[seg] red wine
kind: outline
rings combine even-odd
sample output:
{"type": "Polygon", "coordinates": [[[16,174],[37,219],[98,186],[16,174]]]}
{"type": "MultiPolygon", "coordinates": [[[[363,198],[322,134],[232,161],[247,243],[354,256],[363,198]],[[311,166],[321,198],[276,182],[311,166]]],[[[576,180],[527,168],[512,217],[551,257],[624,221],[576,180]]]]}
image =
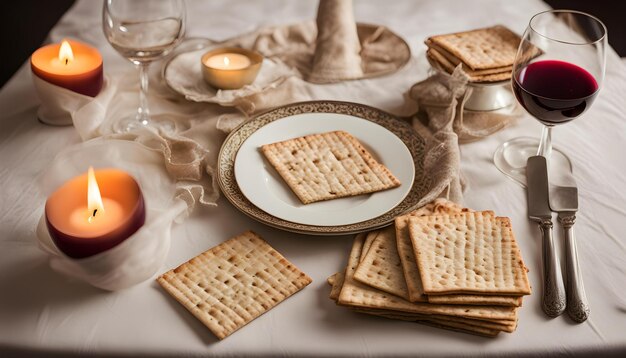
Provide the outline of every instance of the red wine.
{"type": "Polygon", "coordinates": [[[598,84],[596,80],[589,72],[578,66],[567,62],[552,60],[545,60],[532,63],[516,72],[512,83],[515,94],[521,105],[532,115],[546,125],[550,126],[567,122],[582,114],[586,109],[590,107],[598,92],[598,84]]]}

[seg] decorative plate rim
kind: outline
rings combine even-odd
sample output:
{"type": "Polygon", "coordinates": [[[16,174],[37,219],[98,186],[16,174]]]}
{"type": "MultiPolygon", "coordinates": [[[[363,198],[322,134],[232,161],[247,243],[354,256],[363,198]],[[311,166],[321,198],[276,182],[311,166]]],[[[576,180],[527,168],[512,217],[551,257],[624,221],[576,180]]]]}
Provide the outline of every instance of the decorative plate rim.
{"type": "Polygon", "coordinates": [[[367,220],[385,213],[400,203],[409,192],[415,176],[415,170],[411,153],[402,140],[387,129],[371,121],[365,121],[360,118],[341,114],[319,113],[307,113],[282,118],[269,123],[258,129],[245,140],[237,152],[234,164],[235,179],[241,192],[247,197],[250,202],[264,211],[280,219],[302,224],[330,226],[351,224],[367,220]],[[362,145],[372,148],[370,154],[387,167],[400,182],[406,184],[392,189],[366,195],[321,201],[310,205],[303,205],[281,178],[275,168],[268,163],[259,149],[262,144],[279,142],[299,136],[338,130],[345,131],[358,138],[362,145]]]}
{"type": "Polygon", "coordinates": [[[410,124],[385,111],[359,103],[324,100],[316,100],[289,104],[261,113],[240,125],[231,132],[223,142],[218,155],[217,176],[220,189],[229,202],[235,206],[239,211],[256,220],[269,226],[292,232],[315,235],[341,235],[357,233],[386,226],[398,216],[402,215],[416,208],[420,200],[427,192],[430,182],[424,171],[425,140],[414,130],[410,124]],[[385,213],[376,217],[360,222],[346,225],[320,226],[295,223],[275,217],[252,204],[243,194],[237,184],[234,173],[234,164],[237,152],[245,140],[258,129],[276,120],[301,113],[334,113],[350,115],[381,125],[402,140],[409,150],[413,159],[415,170],[415,176],[409,192],[401,202],[385,213]]]}

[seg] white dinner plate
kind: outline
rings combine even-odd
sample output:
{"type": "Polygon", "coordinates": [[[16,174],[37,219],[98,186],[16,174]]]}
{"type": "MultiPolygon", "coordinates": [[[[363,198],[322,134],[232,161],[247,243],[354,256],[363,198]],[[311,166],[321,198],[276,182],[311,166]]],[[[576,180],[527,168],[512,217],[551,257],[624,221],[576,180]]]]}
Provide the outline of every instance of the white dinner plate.
{"type": "Polygon", "coordinates": [[[425,141],[412,127],[409,121],[403,120],[379,109],[356,103],[333,101],[310,101],[286,105],[258,115],[233,130],[225,140],[218,156],[217,179],[222,193],[241,212],[262,223],[284,230],[313,235],[336,235],[363,232],[388,225],[397,217],[417,208],[423,195],[429,191],[430,179],[423,170],[425,141]],[[303,205],[274,169],[264,158],[259,150],[260,145],[304,135],[338,129],[346,130],[356,137],[378,160],[387,166],[402,182],[401,186],[387,191],[354,197],[303,205]]]}
{"type": "Polygon", "coordinates": [[[234,168],[236,181],[242,193],[256,206],[275,217],[296,223],[320,226],[347,225],[364,221],[382,215],[396,206],[406,197],[410,190],[415,176],[415,169],[410,152],[402,140],[381,125],[369,121],[352,115],[331,113],[302,113],[279,119],[264,126],[247,138],[240,148],[236,156],[234,168]],[[399,187],[373,193],[306,204],[302,204],[297,197],[272,166],[264,157],[260,150],[262,145],[286,140],[306,135],[326,132],[342,130],[354,136],[373,155],[375,159],[386,166],[402,183],[399,187]]]}

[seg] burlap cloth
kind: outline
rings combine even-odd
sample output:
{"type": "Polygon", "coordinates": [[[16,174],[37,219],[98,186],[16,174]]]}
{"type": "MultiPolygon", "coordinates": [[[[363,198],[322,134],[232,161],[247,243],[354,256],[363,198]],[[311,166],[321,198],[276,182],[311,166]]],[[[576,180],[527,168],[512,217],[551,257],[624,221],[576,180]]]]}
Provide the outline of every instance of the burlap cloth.
{"type": "Polygon", "coordinates": [[[425,203],[441,195],[458,202],[463,201],[459,165],[458,138],[475,139],[489,134],[505,125],[511,118],[486,114],[468,114],[463,112],[463,104],[468,96],[467,81],[460,72],[451,76],[436,75],[412,86],[410,73],[415,73],[419,61],[411,57],[407,44],[385,27],[368,25],[354,25],[351,0],[320,0],[317,23],[320,27],[319,35],[314,21],[291,25],[266,28],[225,41],[223,45],[255,49],[271,60],[286,64],[296,70],[275,88],[235,98],[230,107],[186,101],[166,87],[158,76],[153,76],[150,103],[154,119],[164,118],[173,119],[178,127],[175,134],[162,133],[150,128],[128,134],[115,134],[112,129],[116,120],[136,108],[137,78],[135,74],[109,74],[110,80],[105,91],[88,104],[72,110],[74,125],[84,140],[102,136],[136,141],[155,151],[162,153],[168,173],[175,179],[178,197],[186,201],[190,212],[197,205],[215,206],[219,195],[215,170],[219,148],[227,133],[255,114],[284,104],[309,100],[342,100],[364,103],[381,108],[413,122],[414,127],[427,141],[425,169],[431,179],[432,187],[420,203],[425,203]],[[392,103],[380,102],[381,94],[396,91],[398,100],[392,103]],[[387,88],[388,81],[393,81],[394,88],[387,88]]]}
{"type": "Polygon", "coordinates": [[[460,170],[460,161],[459,142],[477,140],[487,136],[511,124],[520,114],[519,110],[510,111],[506,114],[495,112],[480,112],[466,111],[464,107],[465,103],[472,94],[472,88],[468,86],[470,78],[464,73],[459,65],[451,75],[441,72],[436,72],[427,79],[416,84],[409,90],[408,97],[416,101],[420,110],[412,118],[414,127],[426,140],[426,148],[425,168],[432,179],[431,189],[427,196],[422,202],[425,203],[435,198],[437,194],[459,203],[462,203],[463,182],[460,170]]]}
{"type": "Polygon", "coordinates": [[[322,83],[338,81],[344,79],[355,79],[363,76],[361,53],[361,47],[356,29],[355,22],[351,0],[330,1],[322,0],[319,4],[317,19],[317,29],[316,48],[311,71],[307,77],[308,81],[322,83]]]}

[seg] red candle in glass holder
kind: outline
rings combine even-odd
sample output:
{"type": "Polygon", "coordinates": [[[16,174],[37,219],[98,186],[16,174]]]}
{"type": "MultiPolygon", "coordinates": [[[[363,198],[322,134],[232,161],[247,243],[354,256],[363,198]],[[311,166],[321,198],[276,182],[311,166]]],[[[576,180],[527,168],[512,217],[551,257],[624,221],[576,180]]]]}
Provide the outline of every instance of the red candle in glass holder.
{"type": "Polygon", "coordinates": [[[103,85],[103,63],[102,58],[97,49],[80,42],[68,40],[64,40],[61,44],[53,44],[42,47],[35,51],[31,57],[31,67],[33,74],[46,81],[53,84],[87,96],[94,97],[99,93],[103,85]]]}
{"type": "Polygon", "coordinates": [[[95,171],[90,167],[88,172],[72,179],[65,183],[50,196],[46,202],[45,209],[45,217],[48,230],[56,246],[69,257],[76,258],[85,258],[103,252],[116,246],[134,234],[145,223],[145,203],[138,183],[128,173],[115,169],[103,169],[95,171]]]}

